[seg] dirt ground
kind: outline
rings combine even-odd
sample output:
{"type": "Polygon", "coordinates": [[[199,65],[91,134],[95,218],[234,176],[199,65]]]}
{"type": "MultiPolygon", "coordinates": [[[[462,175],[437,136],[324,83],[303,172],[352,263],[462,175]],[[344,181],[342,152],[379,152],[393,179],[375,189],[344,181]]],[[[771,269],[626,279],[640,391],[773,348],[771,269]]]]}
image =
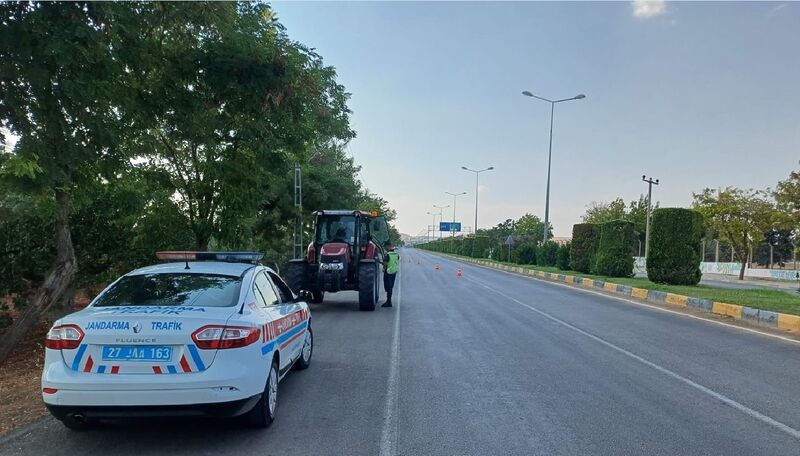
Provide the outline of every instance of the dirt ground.
{"type": "Polygon", "coordinates": [[[29,333],[25,340],[20,344],[6,361],[0,365],[0,435],[31,422],[43,416],[47,413],[41,398],[40,382],[43,365],[44,349],[44,340],[49,327],[48,323],[41,323],[29,333]]]}

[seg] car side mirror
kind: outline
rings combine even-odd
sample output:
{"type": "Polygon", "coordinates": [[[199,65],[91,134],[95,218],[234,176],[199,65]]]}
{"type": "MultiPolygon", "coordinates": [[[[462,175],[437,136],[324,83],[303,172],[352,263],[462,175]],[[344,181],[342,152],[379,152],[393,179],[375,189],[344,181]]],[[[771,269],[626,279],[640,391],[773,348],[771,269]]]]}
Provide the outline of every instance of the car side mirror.
{"type": "Polygon", "coordinates": [[[297,297],[295,301],[296,302],[302,302],[300,301],[308,302],[312,300],[313,296],[313,295],[310,291],[306,290],[301,290],[297,293],[297,297]]]}

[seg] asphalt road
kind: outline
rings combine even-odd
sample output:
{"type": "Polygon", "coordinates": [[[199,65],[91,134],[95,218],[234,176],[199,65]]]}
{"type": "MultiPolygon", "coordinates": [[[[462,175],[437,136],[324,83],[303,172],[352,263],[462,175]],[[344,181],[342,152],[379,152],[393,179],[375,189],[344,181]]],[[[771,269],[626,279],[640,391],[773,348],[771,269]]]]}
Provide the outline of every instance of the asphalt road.
{"type": "Polygon", "coordinates": [[[617,300],[603,295],[459,263],[416,250],[401,251],[404,260],[396,288],[396,307],[370,313],[358,312],[354,294],[342,294],[313,308],[316,345],[312,366],[307,371],[291,373],[280,385],[277,421],[267,430],[242,429],[235,421],[171,420],[111,424],[86,432],[70,432],[50,418],[0,441],[0,455],[83,454],[392,455],[669,454],[761,455],[800,454],[800,344],[617,300]],[[456,277],[456,267],[463,269],[463,277],[456,277]]]}

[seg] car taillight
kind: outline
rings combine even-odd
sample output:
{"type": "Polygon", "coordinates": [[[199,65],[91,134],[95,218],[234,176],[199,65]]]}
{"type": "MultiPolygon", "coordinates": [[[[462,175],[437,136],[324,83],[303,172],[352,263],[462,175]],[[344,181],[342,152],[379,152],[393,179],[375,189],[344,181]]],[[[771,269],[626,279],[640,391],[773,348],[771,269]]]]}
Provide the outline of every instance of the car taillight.
{"type": "Polygon", "coordinates": [[[308,245],[307,252],[307,262],[310,263],[314,263],[315,259],[315,253],[314,244],[312,243],[308,245]]]}
{"type": "Polygon", "coordinates": [[[65,325],[58,325],[50,329],[46,337],[46,348],[58,350],[67,349],[74,349],[79,346],[84,336],[83,332],[77,325],[71,324],[67,324],[65,325]]]}
{"type": "Polygon", "coordinates": [[[192,338],[198,348],[203,349],[225,349],[243,347],[251,344],[260,339],[260,329],[252,327],[208,325],[199,329],[192,334],[192,338]]]}

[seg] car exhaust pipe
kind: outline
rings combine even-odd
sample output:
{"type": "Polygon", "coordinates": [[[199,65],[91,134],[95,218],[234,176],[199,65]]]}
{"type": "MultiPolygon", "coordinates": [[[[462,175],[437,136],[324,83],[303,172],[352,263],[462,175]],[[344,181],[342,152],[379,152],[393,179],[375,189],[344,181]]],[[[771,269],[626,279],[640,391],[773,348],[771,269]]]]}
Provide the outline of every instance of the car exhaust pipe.
{"type": "Polygon", "coordinates": [[[87,422],[87,418],[82,414],[81,413],[77,413],[72,415],[72,418],[76,421],[80,423],[85,423],[87,422]]]}

